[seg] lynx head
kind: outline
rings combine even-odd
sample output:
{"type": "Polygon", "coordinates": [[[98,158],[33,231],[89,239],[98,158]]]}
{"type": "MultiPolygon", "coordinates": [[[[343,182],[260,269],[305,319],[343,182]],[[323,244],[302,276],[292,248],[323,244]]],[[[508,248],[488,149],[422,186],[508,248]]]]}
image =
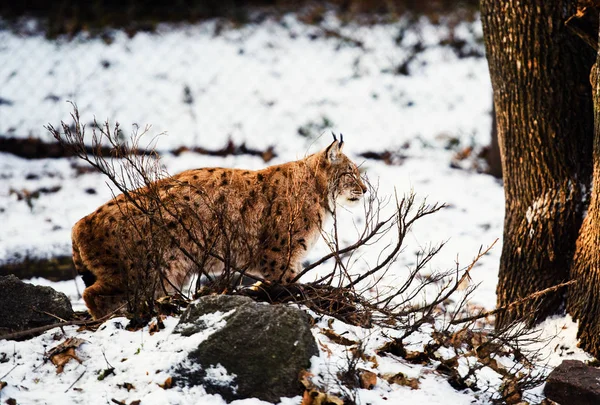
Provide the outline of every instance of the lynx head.
{"type": "Polygon", "coordinates": [[[334,141],[324,150],[324,158],[327,163],[329,175],[329,192],[330,206],[334,203],[348,206],[357,204],[366,192],[367,188],[363,182],[357,167],[347,156],[342,153],[344,142],[341,133],[339,142],[333,133],[334,141]]]}

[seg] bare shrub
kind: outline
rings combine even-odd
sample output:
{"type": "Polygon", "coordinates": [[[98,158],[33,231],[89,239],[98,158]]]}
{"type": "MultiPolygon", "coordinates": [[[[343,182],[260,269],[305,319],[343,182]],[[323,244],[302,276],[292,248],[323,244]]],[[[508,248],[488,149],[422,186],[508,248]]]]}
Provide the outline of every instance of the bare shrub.
{"type": "Polygon", "coordinates": [[[228,198],[215,198],[198,186],[187,184],[201,198],[201,206],[175,197],[175,193],[185,184],[169,177],[153,147],[144,149],[138,147],[142,138],[148,131],[148,127],[140,132],[136,130],[128,143],[120,139],[120,127],[118,123],[112,126],[107,122],[100,126],[96,121],[92,128],[91,147],[93,153],[89,154],[85,143],[86,139],[85,126],[81,124],[78,109],[74,106],[72,127],[62,122],[62,133],[50,125],[46,127],[60,144],[73,151],[74,155],[86,162],[106,177],[114,197],[121,193],[122,198],[113,198],[119,211],[127,223],[126,231],[116,234],[119,244],[125,246],[123,262],[132,264],[121,269],[127,284],[124,292],[128,305],[128,311],[143,319],[148,319],[154,312],[155,292],[176,293],[184,297],[191,297],[181,288],[193,275],[198,274],[197,284],[194,290],[198,290],[202,279],[210,286],[210,291],[224,292],[236,290],[239,279],[243,276],[254,253],[251,244],[243,242],[256,238],[240,219],[241,213],[230,215],[237,207],[231,207],[228,198]],[[192,268],[176,277],[167,277],[163,270],[173,258],[167,257],[165,249],[174,246],[177,252],[193,263],[192,268]],[[210,271],[216,262],[223,266],[220,279],[214,278],[210,271]],[[99,152],[108,146],[111,151],[111,159],[99,152]],[[182,233],[190,243],[182,243],[182,233]],[[131,274],[127,274],[128,268],[136,268],[131,274]],[[209,215],[212,220],[208,222],[202,219],[209,215]],[[139,153],[148,149],[150,153],[139,153]]]}

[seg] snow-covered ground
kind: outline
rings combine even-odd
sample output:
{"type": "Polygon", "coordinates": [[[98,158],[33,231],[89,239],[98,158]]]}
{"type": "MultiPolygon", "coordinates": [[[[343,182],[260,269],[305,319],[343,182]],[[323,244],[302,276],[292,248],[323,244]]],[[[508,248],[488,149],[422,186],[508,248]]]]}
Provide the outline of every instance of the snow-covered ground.
{"type": "MultiPolygon", "coordinates": [[[[109,120],[124,127],[153,125],[146,138],[165,132],[156,142],[157,149],[165,153],[161,160],[171,174],[194,167],[218,166],[257,169],[266,165],[261,158],[248,156],[210,157],[189,152],[175,156],[165,152],[181,147],[222,148],[229,139],[261,150],[273,145],[277,157],[269,165],[297,159],[330,144],[330,130],[344,134],[346,153],[362,166],[371,182],[379,185],[380,197],[408,194],[413,189],[419,201],[447,203],[448,208],[417,222],[386,282],[396,282],[415,261],[415,253],[431,243],[448,242],[430,265],[431,271],[467,265],[480,249],[501,238],[504,207],[502,185],[491,176],[449,167],[456,152],[471,146],[480,148],[489,142],[491,118],[491,90],[485,57],[459,57],[451,47],[440,44],[451,38],[464,40],[466,48],[483,53],[480,22],[462,23],[452,29],[423,20],[409,26],[407,21],[369,26],[343,25],[331,14],[320,27],[301,24],[293,14],[283,18],[217,32],[215,20],[191,26],[162,26],[156,34],[139,33],[132,38],[115,31],[110,45],[99,39],[77,38],[73,41],[47,41],[41,36],[21,36],[0,30],[0,132],[4,136],[50,138],[43,126],[69,120],[70,100],[77,104],[85,122],[109,120]],[[400,158],[392,165],[358,156],[366,151],[392,151],[400,158]],[[396,68],[409,58],[408,75],[395,73],[396,68]],[[323,35],[323,28],[341,35],[323,35]],[[416,43],[424,48],[413,55],[416,43]]],[[[55,344],[52,331],[26,342],[0,341],[0,355],[5,354],[8,361],[0,364],[0,379],[9,385],[0,391],[0,400],[14,396],[18,403],[107,403],[113,398],[127,402],[221,404],[220,397],[206,395],[202,389],[160,389],[171,366],[181,359],[184,342],[170,336],[177,319],[168,318],[165,330],[150,336],[146,329],[132,333],[116,327],[125,320],[116,318],[94,333],[67,326],[64,333],[87,340],[76,351],[82,363],[70,362],[60,375],[42,354],[55,344]],[[97,373],[106,367],[105,358],[117,369],[113,381],[97,381],[97,373]],[[127,381],[135,386],[130,392],[117,386],[127,381]]],[[[70,254],[70,230],[73,224],[112,196],[100,174],[78,172],[73,159],[26,160],[0,152],[0,263],[25,256],[44,257],[70,254]],[[28,203],[17,195],[60,186],[28,203]]],[[[489,397],[468,391],[458,392],[428,367],[407,364],[397,357],[378,358],[377,373],[402,373],[420,380],[419,390],[381,381],[373,391],[359,390],[359,403],[458,404],[489,401],[489,397]]],[[[501,239],[470,273],[474,284],[479,284],[471,303],[493,308],[501,239]]],[[[550,365],[557,365],[567,352],[585,358],[575,347],[574,324],[567,319],[559,318],[546,322],[546,333],[560,335],[546,347],[550,365]]],[[[346,357],[344,347],[329,343],[313,361],[313,373],[333,374],[346,357]]],[[[373,354],[384,331],[353,328],[348,333],[367,342],[366,351],[373,354]]],[[[342,243],[352,243],[356,235],[352,220],[361,221],[361,210],[342,214],[342,243]]],[[[76,309],[85,309],[74,282],[51,283],[36,278],[35,284],[48,284],[69,294],[76,309]]],[[[365,251],[352,270],[360,271],[377,259],[378,249],[365,251]]],[[[328,251],[322,242],[309,255],[314,260],[328,251]]],[[[497,376],[489,375],[491,386],[498,386],[497,376]]],[[[315,327],[318,342],[328,341],[315,327]]],[[[335,331],[343,331],[345,326],[336,321],[335,331]]],[[[281,402],[299,404],[299,397],[281,402]]],[[[257,405],[256,399],[236,402],[257,405]]]]}

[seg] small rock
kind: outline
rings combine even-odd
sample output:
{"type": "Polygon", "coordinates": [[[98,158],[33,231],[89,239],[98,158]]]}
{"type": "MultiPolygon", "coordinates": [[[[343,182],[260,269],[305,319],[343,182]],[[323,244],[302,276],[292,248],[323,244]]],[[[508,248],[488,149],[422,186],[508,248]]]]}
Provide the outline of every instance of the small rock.
{"type": "Polygon", "coordinates": [[[580,361],[572,360],[564,360],[559,366],[552,371],[548,377],[544,391],[547,398],[562,405],[595,405],[600,404],[600,370],[594,367],[589,366],[580,361]]]}
{"type": "Polygon", "coordinates": [[[310,358],[319,352],[312,333],[308,315],[299,309],[282,305],[272,305],[257,303],[248,297],[220,295],[203,297],[196,303],[191,305],[182,316],[175,332],[187,336],[201,331],[208,326],[202,318],[209,314],[219,312],[223,314],[226,325],[201,342],[197,348],[189,354],[188,361],[174,370],[174,380],[177,384],[189,386],[203,385],[207,392],[221,395],[227,401],[254,397],[269,402],[279,402],[280,397],[292,397],[303,394],[303,388],[299,381],[299,373],[310,366],[310,358]]]}
{"type": "Polygon", "coordinates": [[[73,316],[72,306],[66,295],[56,291],[50,287],[36,286],[23,282],[13,275],[0,276],[0,338],[4,334],[61,322],[56,317],[69,321],[73,316]],[[47,314],[56,315],[54,317],[47,314]]]}

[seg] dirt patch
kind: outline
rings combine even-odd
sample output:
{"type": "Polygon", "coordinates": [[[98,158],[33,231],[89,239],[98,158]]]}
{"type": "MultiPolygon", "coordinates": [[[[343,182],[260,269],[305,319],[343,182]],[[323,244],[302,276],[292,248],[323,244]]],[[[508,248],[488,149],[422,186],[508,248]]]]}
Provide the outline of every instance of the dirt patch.
{"type": "MultiPolygon", "coordinates": [[[[0,152],[9,153],[27,159],[62,158],[76,156],[73,150],[66,149],[56,142],[45,142],[36,138],[13,138],[15,137],[4,138],[0,136],[0,152]]],[[[260,156],[266,163],[277,156],[272,146],[264,150],[249,147],[244,143],[237,145],[230,141],[224,147],[217,149],[209,149],[201,147],[180,147],[174,150],[168,152],[176,156],[186,151],[190,151],[205,155],[216,156],[243,155],[260,156]]],[[[87,154],[105,157],[114,157],[116,153],[114,149],[110,147],[104,147],[98,148],[86,147],[87,154]]],[[[158,152],[144,149],[135,149],[130,152],[136,155],[154,155],[158,152]]]]}
{"type": "Polygon", "coordinates": [[[378,21],[389,21],[407,13],[417,16],[424,15],[434,22],[451,13],[458,14],[461,19],[472,19],[478,9],[479,0],[432,0],[428,1],[406,0],[331,0],[327,2],[316,2],[309,0],[193,0],[175,3],[168,0],[132,0],[125,2],[114,0],[84,2],[77,0],[61,0],[57,2],[49,2],[45,0],[32,0],[25,2],[18,0],[5,0],[0,5],[0,12],[7,27],[24,35],[41,33],[50,38],[62,36],[72,37],[82,32],[100,37],[108,43],[112,42],[111,29],[122,29],[132,37],[138,32],[154,32],[158,25],[165,22],[176,23],[182,22],[191,23],[213,18],[223,18],[237,25],[252,23],[258,23],[266,18],[280,16],[290,12],[300,12],[303,22],[317,24],[324,20],[325,13],[332,10],[343,20],[370,23],[378,21]],[[33,17],[40,23],[34,28],[22,17],[33,17]]]}
{"type": "Polygon", "coordinates": [[[73,279],[76,273],[71,256],[60,256],[47,259],[43,259],[26,257],[22,259],[16,258],[6,263],[0,264],[0,276],[13,274],[20,279],[29,279],[35,277],[41,277],[53,281],[61,281],[73,279]]]}

